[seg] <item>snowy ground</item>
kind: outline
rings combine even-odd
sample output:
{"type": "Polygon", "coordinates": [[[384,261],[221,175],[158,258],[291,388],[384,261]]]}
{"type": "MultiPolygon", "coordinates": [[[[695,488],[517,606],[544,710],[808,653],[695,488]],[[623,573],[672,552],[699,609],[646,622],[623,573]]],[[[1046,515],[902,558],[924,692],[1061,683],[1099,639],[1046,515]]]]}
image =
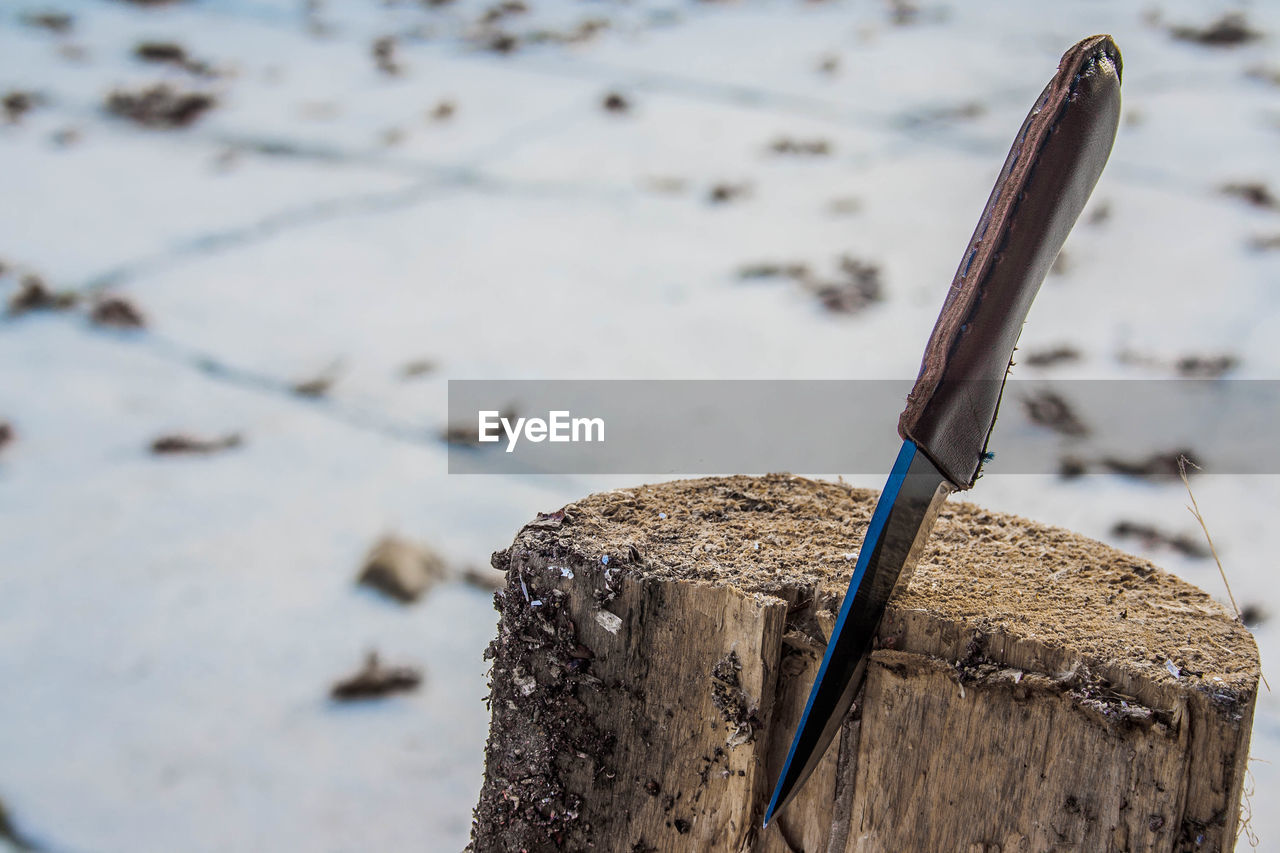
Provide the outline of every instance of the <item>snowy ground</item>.
{"type": "MultiPolygon", "coordinates": [[[[125,295],[147,316],[146,331],[103,331],[76,310],[0,321],[0,415],[17,433],[0,459],[0,796],[25,836],[54,851],[453,850],[465,844],[487,726],[482,650],[495,623],[487,593],[457,582],[406,609],[352,587],[362,553],[388,529],[428,540],[458,564],[482,565],[535,512],[631,479],[448,477],[441,433],[447,378],[910,378],[964,245],[1022,116],[1070,43],[1093,32],[1112,32],[1125,55],[1125,122],[1088,216],[1068,242],[1065,270],[1045,283],[1022,341],[1028,350],[1070,343],[1083,356],[1043,375],[1114,378],[1170,376],[1179,356],[1232,354],[1235,377],[1280,378],[1280,251],[1251,248],[1251,240],[1280,234],[1280,213],[1220,192],[1222,184],[1261,182],[1280,192],[1280,8],[1244,7],[1263,39],[1220,48],[1173,39],[1171,26],[1207,24],[1228,8],[1206,3],[960,4],[922,7],[903,23],[877,2],[536,2],[484,29],[485,4],[191,0],[146,8],[118,0],[18,0],[0,5],[0,90],[38,93],[34,109],[0,127],[0,296],[8,300],[26,272],[86,296],[125,295]],[[845,253],[881,265],[886,298],[855,316],[832,316],[794,284],[742,284],[735,272],[746,263],[803,261],[826,271],[845,253]],[[186,129],[142,129],[103,112],[108,91],[162,80],[214,93],[219,104],[186,129]],[[356,708],[330,705],[326,689],[373,648],[426,669],[420,692],[356,708]],[[171,431],[244,434],[244,447],[204,458],[154,458],[150,440],[171,431]],[[176,41],[214,74],[135,60],[142,40],[176,41]],[[290,386],[333,368],[337,379],[327,398],[303,399],[290,386]],[[771,154],[779,137],[828,142],[828,156],[771,154]],[[62,34],[23,20],[53,9],[74,16],[62,34]],[[370,45],[392,35],[394,75],[378,69],[370,45]],[[590,39],[534,39],[531,34],[584,32],[587,18],[609,22],[590,39]],[[714,205],[713,186],[749,183],[744,197],[714,205]],[[406,381],[403,365],[424,358],[437,369],[406,381]],[[499,31],[518,37],[514,52],[491,49],[499,31]],[[610,91],[630,102],[622,114],[601,108],[610,91]]],[[[1112,477],[1001,476],[995,466],[969,498],[1134,548],[1225,599],[1214,563],[1112,536],[1121,518],[1196,534],[1183,488],[1112,477]]],[[[1273,615],[1254,629],[1271,682],[1280,686],[1280,597],[1270,569],[1280,548],[1280,477],[1209,475],[1195,489],[1240,601],[1273,615]]],[[[1265,850],[1279,847],[1280,759],[1280,697],[1262,694],[1254,726],[1254,828],[1265,850]]]]}

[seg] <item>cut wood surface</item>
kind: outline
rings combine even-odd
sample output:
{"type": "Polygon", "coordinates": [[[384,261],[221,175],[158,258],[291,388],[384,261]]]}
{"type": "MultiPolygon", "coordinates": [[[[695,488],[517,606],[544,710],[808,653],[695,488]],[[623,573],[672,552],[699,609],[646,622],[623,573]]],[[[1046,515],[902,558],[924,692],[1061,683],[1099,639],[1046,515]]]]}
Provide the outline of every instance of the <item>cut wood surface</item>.
{"type": "Polygon", "coordinates": [[[890,851],[1211,851],[1233,849],[1259,669],[1252,635],[1208,595],[1143,560],[1070,532],[955,501],[948,502],[914,574],[897,588],[882,623],[863,694],[825,758],[799,795],[766,831],[760,821],[799,718],[873,508],[875,492],[784,475],[678,481],[593,495],[528,524],[493,564],[509,574],[495,601],[502,617],[491,647],[491,729],[472,839],[475,851],[563,850],[890,851]]]}

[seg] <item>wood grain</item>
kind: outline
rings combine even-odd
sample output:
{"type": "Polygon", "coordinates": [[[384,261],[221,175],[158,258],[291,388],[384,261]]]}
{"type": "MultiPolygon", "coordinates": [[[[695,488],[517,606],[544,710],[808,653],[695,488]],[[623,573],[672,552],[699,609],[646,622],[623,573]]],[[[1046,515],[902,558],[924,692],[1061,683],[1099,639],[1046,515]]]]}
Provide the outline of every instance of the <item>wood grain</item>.
{"type": "Polygon", "coordinates": [[[484,783],[472,830],[475,851],[594,850],[856,851],[1231,850],[1234,838],[1258,677],[1257,650],[1249,633],[1206,594],[1137,558],[1063,530],[950,502],[913,577],[896,591],[880,630],[862,698],[800,797],[764,832],[759,822],[812,682],[874,500],[874,493],[782,475],[680,481],[594,495],[529,524],[493,562],[509,574],[495,601],[502,618],[490,651],[492,717],[484,783]]]}

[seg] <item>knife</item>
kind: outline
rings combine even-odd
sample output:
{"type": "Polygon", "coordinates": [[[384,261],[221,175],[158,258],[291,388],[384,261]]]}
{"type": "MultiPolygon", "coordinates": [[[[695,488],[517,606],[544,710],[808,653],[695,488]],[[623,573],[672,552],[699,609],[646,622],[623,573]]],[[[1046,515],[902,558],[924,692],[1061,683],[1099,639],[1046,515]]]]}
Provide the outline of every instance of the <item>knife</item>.
{"type": "Polygon", "coordinates": [[[843,723],[865,676],[866,659],[887,601],[900,577],[910,573],[924,548],[942,504],[952,491],[971,489],[981,473],[1013,352],[1032,301],[1103,170],[1114,140],[1120,113],[1121,56],[1110,36],[1100,35],[1081,40],[1064,54],[1054,75],[1022,124],[949,289],[897,428],[904,441],[873,513],[858,559],[803,715],[764,818],[765,827],[802,787],[843,723]]]}

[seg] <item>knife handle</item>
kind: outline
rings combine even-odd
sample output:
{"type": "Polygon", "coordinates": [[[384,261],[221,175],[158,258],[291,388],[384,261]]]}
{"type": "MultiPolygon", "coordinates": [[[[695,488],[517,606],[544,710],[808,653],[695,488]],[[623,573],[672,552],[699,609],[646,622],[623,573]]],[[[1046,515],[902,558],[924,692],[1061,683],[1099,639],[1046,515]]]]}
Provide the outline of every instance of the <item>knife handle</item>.
{"type": "Polygon", "coordinates": [[[979,475],[1014,349],[1034,297],[1094,187],[1110,153],[1119,120],[1122,59],[1111,37],[1101,34],[1084,40],[1069,49],[1018,133],[946,297],[899,424],[899,435],[914,442],[958,489],[970,489],[979,475]]]}

